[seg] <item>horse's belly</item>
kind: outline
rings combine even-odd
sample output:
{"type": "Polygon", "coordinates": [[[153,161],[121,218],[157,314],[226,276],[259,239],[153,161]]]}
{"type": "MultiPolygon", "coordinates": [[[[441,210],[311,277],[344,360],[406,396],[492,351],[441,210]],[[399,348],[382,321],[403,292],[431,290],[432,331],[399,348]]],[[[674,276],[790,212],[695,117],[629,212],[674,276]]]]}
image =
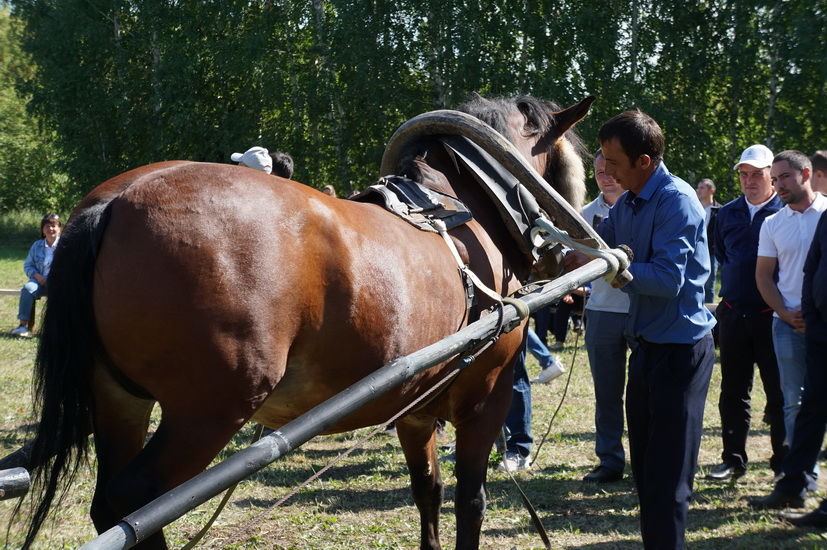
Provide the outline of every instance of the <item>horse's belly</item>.
{"type": "MultiPolygon", "coordinates": [[[[431,334],[429,338],[407,341],[405,345],[394,345],[383,341],[381,345],[352,337],[347,340],[351,346],[348,351],[344,341],[330,346],[316,346],[298,351],[294,349],[284,371],[284,375],[254,415],[253,420],[274,429],[284,425],[364,379],[394,358],[413,352],[454,331],[454,327],[446,323],[442,327],[444,335],[431,334]],[[398,349],[397,353],[389,353],[387,349],[398,349]],[[319,354],[320,347],[324,353],[319,354]]],[[[354,412],[336,414],[335,423],[323,433],[338,433],[363,427],[385,423],[406,403],[412,400],[442,367],[436,366],[377,397],[354,412]]],[[[434,319],[433,324],[437,325],[444,324],[434,319]]],[[[408,334],[400,337],[408,340],[408,334]]]]}
{"type": "MultiPolygon", "coordinates": [[[[315,388],[309,385],[297,392],[295,388],[287,389],[277,388],[266,400],[253,417],[253,420],[270,428],[277,429],[294,420],[336,393],[331,394],[328,388],[315,388]]],[[[380,402],[375,402],[366,409],[348,417],[344,415],[338,415],[337,422],[322,433],[338,433],[384,422],[392,413],[380,402]]]]}

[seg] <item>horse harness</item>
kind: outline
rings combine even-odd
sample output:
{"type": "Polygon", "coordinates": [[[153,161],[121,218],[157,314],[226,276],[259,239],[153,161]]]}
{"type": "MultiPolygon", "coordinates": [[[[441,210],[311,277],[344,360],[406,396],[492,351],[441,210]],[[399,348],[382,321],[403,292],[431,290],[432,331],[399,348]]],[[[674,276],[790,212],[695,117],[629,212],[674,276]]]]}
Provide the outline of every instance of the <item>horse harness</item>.
{"type": "MultiPolygon", "coordinates": [[[[510,299],[504,298],[484,284],[462,259],[448,232],[452,229],[465,224],[474,218],[465,204],[456,197],[432,190],[413,180],[402,176],[390,175],[383,178],[349,200],[377,204],[420,230],[440,234],[448,247],[458,267],[465,291],[469,323],[480,317],[475,289],[498,304],[505,302],[513,303],[510,299]]],[[[532,243],[531,233],[537,219],[543,216],[533,196],[496,160],[469,139],[461,136],[439,136],[439,140],[443,145],[455,164],[465,166],[484,190],[499,213],[504,224],[519,250],[534,261],[538,255],[532,243]]],[[[521,316],[514,326],[528,315],[528,311],[522,312],[520,304],[521,316]]],[[[504,332],[510,331],[513,326],[504,327],[504,332]]]]}

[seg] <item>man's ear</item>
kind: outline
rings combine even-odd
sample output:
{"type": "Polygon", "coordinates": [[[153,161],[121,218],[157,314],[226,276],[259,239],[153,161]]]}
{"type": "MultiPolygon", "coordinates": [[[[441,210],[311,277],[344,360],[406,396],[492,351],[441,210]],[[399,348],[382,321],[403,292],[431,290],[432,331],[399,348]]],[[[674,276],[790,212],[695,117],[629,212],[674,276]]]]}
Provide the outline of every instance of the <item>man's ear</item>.
{"type": "Polygon", "coordinates": [[[809,181],[811,181],[811,169],[808,167],[804,167],[802,171],[802,183],[809,181]]]}
{"type": "Polygon", "coordinates": [[[648,155],[644,154],[637,158],[637,166],[642,169],[648,169],[652,163],[652,158],[648,155]]]}

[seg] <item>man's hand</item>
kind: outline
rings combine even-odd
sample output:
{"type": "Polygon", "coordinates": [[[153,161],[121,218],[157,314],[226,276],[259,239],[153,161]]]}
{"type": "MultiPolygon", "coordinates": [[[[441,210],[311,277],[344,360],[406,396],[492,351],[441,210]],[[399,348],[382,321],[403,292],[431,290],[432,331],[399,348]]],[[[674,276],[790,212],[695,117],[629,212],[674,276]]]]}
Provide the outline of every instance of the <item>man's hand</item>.
{"type": "Polygon", "coordinates": [[[46,277],[45,277],[39,273],[34,273],[33,278],[42,286],[46,286],[47,281],[46,277]]]}
{"type": "Polygon", "coordinates": [[[793,311],[785,309],[782,311],[778,311],[779,318],[793,327],[795,333],[801,334],[805,333],[805,324],[801,310],[795,310],[793,311]]]}

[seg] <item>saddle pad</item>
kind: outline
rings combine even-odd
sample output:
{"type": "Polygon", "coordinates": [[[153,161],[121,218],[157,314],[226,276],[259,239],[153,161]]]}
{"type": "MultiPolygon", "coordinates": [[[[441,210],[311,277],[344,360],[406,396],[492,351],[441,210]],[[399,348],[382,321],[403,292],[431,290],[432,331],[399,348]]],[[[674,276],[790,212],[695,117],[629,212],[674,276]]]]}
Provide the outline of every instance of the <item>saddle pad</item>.
{"type": "Polygon", "coordinates": [[[421,230],[437,233],[428,220],[439,219],[443,221],[448,230],[466,223],[473,218],[471,213],[463,203],[454,197],[431,190],[410,179],[400,176],[386,176],[348,200],[359,202],[377,204],[421,230]]]}

